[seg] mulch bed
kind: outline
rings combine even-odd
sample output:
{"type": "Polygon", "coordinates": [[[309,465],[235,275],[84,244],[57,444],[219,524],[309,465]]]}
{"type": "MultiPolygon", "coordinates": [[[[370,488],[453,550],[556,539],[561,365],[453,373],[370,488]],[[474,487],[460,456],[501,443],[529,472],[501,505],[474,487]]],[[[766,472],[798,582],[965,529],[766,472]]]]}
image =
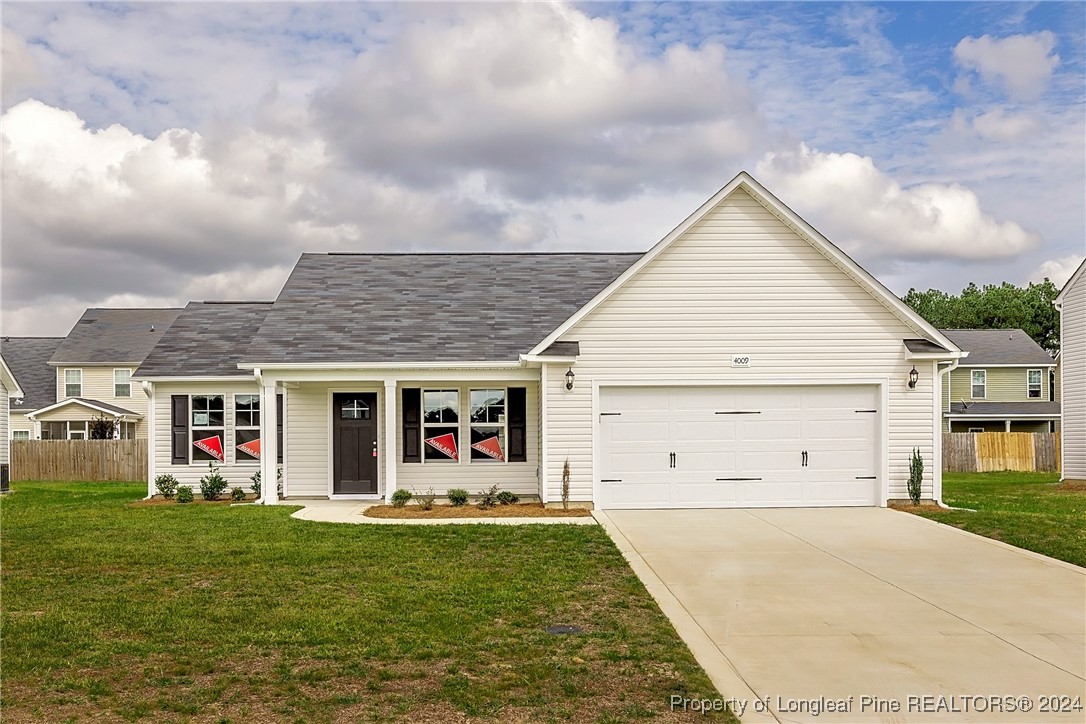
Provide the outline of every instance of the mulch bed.
{"type": "Polygon", "coordinates": [[[436,505],[429,511],[423,510],[419,505],[410,503],[403,507],[395,507],[388,505],[381,505],[369,507],[362,513],[366,516],[377,518],[421,519],[467,518],[554,517],[582,517],[591,516],[591,511],[583,508],[571,508],[567,510],[559,508],[548,508],[538,503],[525,503],[499,506],[484,510],[475,505],[454,506],[448,505],[436,505]]]}
{"type": "Polygon", "coordinates": [[[180,505],[184,506],[191,505],[225,505],[245,503],[250,503],[256,501],[255,497],[240,501],[233,501],[228,497],[214,501],[205,501],[197,494],[191,503],[179,503],[175,500],[167,500],[160,498],[154,498],[146,500],[141,500],[129,503],[129,506],[136,507],[149,507],[168,505],[180,505]]]}

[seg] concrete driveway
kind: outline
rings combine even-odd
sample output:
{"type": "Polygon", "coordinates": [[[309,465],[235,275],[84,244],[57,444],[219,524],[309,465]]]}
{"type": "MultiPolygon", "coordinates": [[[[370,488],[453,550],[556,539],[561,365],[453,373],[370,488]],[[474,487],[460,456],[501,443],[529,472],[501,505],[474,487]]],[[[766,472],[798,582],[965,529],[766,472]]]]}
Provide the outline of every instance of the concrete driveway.
{"type": "Polygon", "coordinates": [[[1086,707],[1086,570],[896,511],[876,508],[614,511],[597,514],[725,697],[736,697],[744,721],[1015,722],[1086,721],[1086,711],[1074,709],[1075,697],[1086,707]],[[1063,713],[1044,712],[1044,708],[1066,709],[1063,713]]]}

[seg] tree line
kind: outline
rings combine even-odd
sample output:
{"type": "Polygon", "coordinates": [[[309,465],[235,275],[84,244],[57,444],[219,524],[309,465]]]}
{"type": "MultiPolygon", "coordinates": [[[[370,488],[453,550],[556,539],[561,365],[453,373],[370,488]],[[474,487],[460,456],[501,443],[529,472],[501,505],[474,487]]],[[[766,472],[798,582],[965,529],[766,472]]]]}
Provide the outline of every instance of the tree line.
{"type": "Polygon", "coordinates": [[[979,286],[972,282],[957,295],[933,289],[921,292],[912,287],[902,300],[938,329],[1022,329],[1042,347],[1054,355],[1060,349],[1060,316],[1052,302],[1060,290],[1046,278],[1043,282],[1021,287],[1005,282],[999,285],[979,286]]]}

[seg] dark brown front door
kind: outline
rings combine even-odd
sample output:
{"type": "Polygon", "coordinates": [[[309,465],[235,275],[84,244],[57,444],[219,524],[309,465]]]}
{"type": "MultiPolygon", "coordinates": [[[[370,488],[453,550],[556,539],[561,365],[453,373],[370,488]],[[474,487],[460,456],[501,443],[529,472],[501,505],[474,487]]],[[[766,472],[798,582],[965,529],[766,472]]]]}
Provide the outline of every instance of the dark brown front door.
{"type": "Polygon", "coordinates": [[[333,398],[333,492],[337,494],[378,494],[377,422],[376,393],[334,393],[333,398]]]}

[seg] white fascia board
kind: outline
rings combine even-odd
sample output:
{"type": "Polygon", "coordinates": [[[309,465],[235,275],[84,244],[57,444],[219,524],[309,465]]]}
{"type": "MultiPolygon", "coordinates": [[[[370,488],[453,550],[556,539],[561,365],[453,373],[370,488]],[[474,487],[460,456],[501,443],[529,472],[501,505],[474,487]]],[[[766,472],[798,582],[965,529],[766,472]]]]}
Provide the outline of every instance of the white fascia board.
{"type": "Polygon", "coordinates": [[[420,362],[398,363],[383,362],[367,363],[347,363],[343,362],[323,363],[288,363],[284,364],[248,363],[239,363],[238,368],[244,370],[260,369],[266,372],[280,372],[296,370],[342,370],[346,371],[363,370],[385,370],[389,371],[404,370],[430,369],[514,369],[522,367],[520,360],[505,362],[486,361],[464,362],[420,362]]]}
{"type": "Polygon", "coordinates": [[[1029,369],[1034,369],[1046,367],[1053,367],[1057,366],[1057,362],[1053,361],[1048,363],[1020,364],[1021,363],[1011,364],[1003,364],[963,363],[959,365],[961,367],[983,368],[1019,368],[1024,370],[1029,369]]]}
{"type": "Polygon", "coordinates": [[[0,357],[0,376],[2,374],[3,382],[8,391],[8,398],[22,398],[26,396],[10,368],[1,355],[0,357]]]}
{"type": "Polygon", "coordinates": [[[960,351],[959,347],[930,324],[836,246],[767,190],[748,173],[741,172],[605,288],[530,351],[530,355],[539,354],[566,333],[657,257],[685,232],[704,217],[724,199],[740,188],[746,191],[863,287],[890,311],[916,330],[952,352],[960,351]]]}
{"type": "Polygon", "coordinates": [[[1060,308],[1067,293],[1071,288],[1086,272],[1086,260],[1085,258],[1052,302],[1058,308],[1060,308]]]}
{"type": "Polygon", "coordinates": [[[572,364],[577,362],[577,356],[561,356],[547,355],[525,354],[520,356],[520,360],[525,363],[534,364],[554,363],[565,364],[572,364]]]}
{"type": "Polygon", "coordinates": [[[938,361],[962,359],[969,354],[966,352],[947,352],[937,353],[933,352],[919,353],[906,352],[906,359],[910,360],[925,361],[938,361]]]}
{"type": "Polygon", "coordinates": [[[310,370],[298,369],[272,370],[261,367],[262,378],[266,383],[274,382],[280,384],[310,382],[353,383],[383,383],[387,381],[402,382],[463,382],[484,381],[488,382],[515,381],[538,381],[540,377],[540,367],[517,366],[506,368],[480,369],[429,369],[391,370],[386,368],[373,370],[330,369],[326,370],[314,369],[310,370]]]}
{"type": "Polygon", "coordinates": [[[1058,419],[1062,417],[1061,413],[1057,413],[1041,414],[1037,413],[1021,414],[979,414],[957,413],[945,413],[945,417],[956,419],[997,419],[1001,420],[1038,419],[1058,419]]]}
{"type": "Polygon", "coordinates": [[[254,380],[252,376],[247,376],[235,375],[232,376],[132,376],[132,380],[160,383],[178,383],[191,382],[195,383],[214,382],[233,382],[250,383],[254,380]]]}
{"type": "Polygon", "coordinates": [[[44,413],[49,412],[71,404],[75,404],[107,414],[118,419],[123,419],[127,418],[138,419],[144,417],[141,414],[130,411],[124,412],[120,412],[96,405],[88,401],[77,398],[69,398],[52,405],[47,406],[26,414],[29,419],[36,420],[36,416],[44,413]]]}

